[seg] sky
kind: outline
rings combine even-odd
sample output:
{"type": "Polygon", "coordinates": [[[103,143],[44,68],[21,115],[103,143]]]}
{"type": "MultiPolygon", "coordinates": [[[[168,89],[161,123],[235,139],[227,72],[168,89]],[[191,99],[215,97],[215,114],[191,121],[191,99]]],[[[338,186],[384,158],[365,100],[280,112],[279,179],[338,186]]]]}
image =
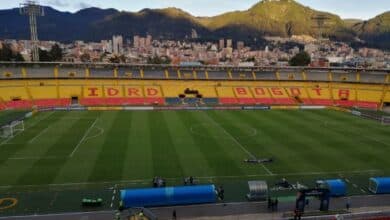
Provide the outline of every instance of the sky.
{"type": "MultiPolygon", "coordinates": [[[[144,8],[156,8],[175,7],[180,8],[197,16],[214,16],[228,11],[239,10],[246,10],[259,1],[260,0],[109,0],[39,0],[38,2],[43,5],[51,6],[62,11],[69,11],[74,12],[81,9],[93,6],[103,8],[115,8],[119,10],[132,11],[138,11],[144,8]]],[[[377,15],[390,10],[390,0],[295,0],[303,4],[317,10],[327,11],[338,15],[344,18],[356,18],[365,20],[376,16],[377,15]]],[[[25,0],[0,0],[0,8],[3,9],[18,7],[25,0]]]]}

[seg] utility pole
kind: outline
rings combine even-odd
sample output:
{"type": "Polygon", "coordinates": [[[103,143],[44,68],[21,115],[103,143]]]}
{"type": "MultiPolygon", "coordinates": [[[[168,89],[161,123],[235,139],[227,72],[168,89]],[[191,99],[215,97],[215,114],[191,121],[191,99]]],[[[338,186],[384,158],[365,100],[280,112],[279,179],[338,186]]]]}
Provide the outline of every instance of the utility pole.
{"type": "Polygon", "coordinates": [[[32,48],[32,61],[38,62],[39,60],[39,52],[38,47],[39,39],[38,41],[37,22],[37,16],[44,16],[44,8],[34,1],[27,0],[25,3],[20,4],[20,14],[29,16],[29,21],[31,38],[32,48]]]}

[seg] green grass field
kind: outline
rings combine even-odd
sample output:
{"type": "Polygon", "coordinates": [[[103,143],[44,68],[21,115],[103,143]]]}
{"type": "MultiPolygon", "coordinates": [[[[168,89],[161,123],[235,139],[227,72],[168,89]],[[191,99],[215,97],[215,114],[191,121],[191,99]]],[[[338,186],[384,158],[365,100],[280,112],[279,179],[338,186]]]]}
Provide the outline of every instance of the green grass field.
{"type": "MultiPolygon", "coordinates": [[[[102,189],[109,199],[112,194],[107,189],[127,187],[150,186],[152,177],[159,176],[167,179],[169,184],[180,184],[183,178],[192,175],[203,183],[223,184],[226,189],[227,199],[233,201],[242,200],[247,190],[246,181],[251,179],[268,180],[271,188],[275,181],[284,177],[294,182],[298,181],[307,185],[313,184],[315,179],[326,178],[345,178],[349,185],[349,193],[367,193],[368,177],[390,175],[390,127],[344,113],[330,110],[273,110],[265,111],[123,111],[43,112],[25,121],[26,130],[12,138],[0,140],[0,191],[5,195],[20,196],[20,192],[43,193],[52,190],[56,192],[66,191],[69,195],[72,191],[83,195],[92,189],[102,189]],[[253,157],[261,158],[273,157],[275,162],[263,165],[246,164],[242,160],[253,157]]],[[[48,195],[47,201],[52,201],[53,193],[48,195]]],[[[28,200],[34,197],[31,193],[28,200]]]]}

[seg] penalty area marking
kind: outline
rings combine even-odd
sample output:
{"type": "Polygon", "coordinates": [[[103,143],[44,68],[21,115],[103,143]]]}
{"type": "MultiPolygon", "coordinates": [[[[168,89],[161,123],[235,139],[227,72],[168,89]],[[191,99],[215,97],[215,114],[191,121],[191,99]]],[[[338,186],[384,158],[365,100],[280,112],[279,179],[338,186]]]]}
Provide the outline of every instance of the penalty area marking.
{"type": "MultiPolygon", "coordinates": [[[[32,124],[29,125],[31,126],[26,127],[25,130],[29,129],[45,119],[49,118],[50,116],[54,114],[54,111],[50,113],[40,119],[34,123],[32,124]]],[[[25,133],[23,132],[19,132],[17,133],[13,136],[8,138],[7,139],[0,143],[0,146],[7,144],[8,142],[9,141],[17,136],[22,133],[25,133]]]]}
{"type": "MultiPolygon", "coordinates": [[[[217,126],[227,135],[231,137],[231,138],[236,144],[238,146],[249,156],[252,158],[250,159],[256,159],[256,157],[250,152],[234,137],[228,132],[222,126],[206,113],[205,113],[208,118],[217,126]]],[[[267,173],[271,176],[275,174],[271,172],[265,165],[261,163],[262,166],[267,173]]]]}
{"type": "Polygon", "coordinates": [[[39,137],[47,131],[50,127],[48,127],[43,130],[29,141],[28,143],[32,143],[39,137]]]}
{"type": "Polygon", "coordinates": [[[74,154],[82,143],[86,140],[87,136],[92,128],[94,127],[97,122],[99,118],[96,118],[96,119],[86,131],[84,135],[80,141],[78,143],[74,149],[68,157],[73,157],[74,154]]]}
{"type": "Polygon", "coordinates": [[[102,135],[105,131],[104,129],[98,126],[93,127],[98,130],[98,133],[92,136],[86,138],[85,141],[98,137],[102,135]]]}

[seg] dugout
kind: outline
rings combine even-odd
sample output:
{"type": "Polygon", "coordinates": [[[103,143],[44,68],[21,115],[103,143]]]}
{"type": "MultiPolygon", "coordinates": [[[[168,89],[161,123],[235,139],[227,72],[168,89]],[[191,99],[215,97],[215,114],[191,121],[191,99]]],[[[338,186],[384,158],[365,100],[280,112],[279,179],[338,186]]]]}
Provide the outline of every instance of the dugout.
{"type": "Polygon", "coordinates": [[[268,196],[268,186],[266,182],[267,181],[248,181],[249,192],[246,196],[249,201],[253,201],[266,200],[268,196]]]}
{"type": "Polygon", "coordinates": [[[347,192],[347,188],[346,184],[343,180],[339,179],[331,179],[329,180],[320,180],[316,182],[317,184],[320,188],[324,188],[329,190],[330,196],[334,197],[345,196],[347,192]]]}
{"type": "Polygon", "coordinates": [[[159,206],[180,205],[200,204],[205,203],[212,203],[216,202],[216,193],[214,185],[195,185],[191,186],[181,186],[173,187],[153,188],[135,189],[131,189],[121,190],[121,199],[123,203],[124,208],[141,207],[155,207],[159,206]]]}
{"type": "Polygon", "coordinates": [[[377,194],[389,194],[390,192],[390,177],[376,177],[374,178],[370,178],[369,181],[369,189],[372,193],[377,194]]]}

